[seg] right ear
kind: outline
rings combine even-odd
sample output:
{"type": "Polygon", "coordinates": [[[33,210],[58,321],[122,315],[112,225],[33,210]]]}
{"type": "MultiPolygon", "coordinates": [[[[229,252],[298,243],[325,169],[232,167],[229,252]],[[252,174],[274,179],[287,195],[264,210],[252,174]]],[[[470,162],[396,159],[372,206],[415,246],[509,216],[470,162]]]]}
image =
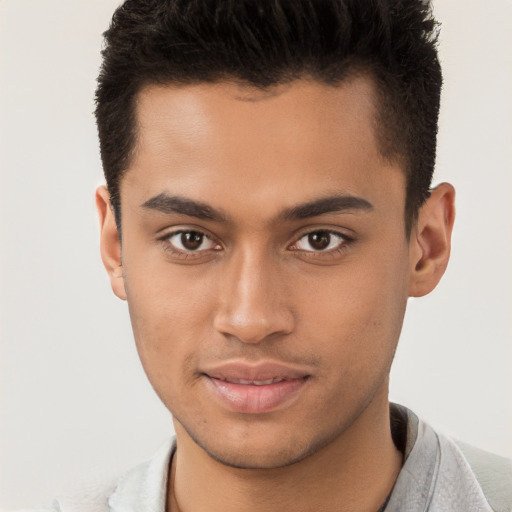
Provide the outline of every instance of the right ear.
{"type": "Polygon", "coordinates": [[[102,260],[109,277],[114,294],[122,300],[126,300],[121,253],[121,243],[110,200],[110,195],[105,185],[96,188],[96,205],[100,222],[100,250],[102,260]]]}

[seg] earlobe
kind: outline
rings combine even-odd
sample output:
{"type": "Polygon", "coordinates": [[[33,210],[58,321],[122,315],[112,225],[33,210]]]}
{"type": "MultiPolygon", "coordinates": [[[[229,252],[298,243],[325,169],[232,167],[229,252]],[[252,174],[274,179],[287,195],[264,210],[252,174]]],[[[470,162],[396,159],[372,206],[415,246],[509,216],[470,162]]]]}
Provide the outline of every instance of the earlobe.
{"type": "Polygon", "coordinates": [[[455,214],[455,191],[452,185],[443,183],[431,191],[431,195],[419,211],[417,226],[411,233],[410,247],[410,271],[409,296],[418,297],[423,296],[431,292],[436,286],[445,272],[449,259],[451,247],[451,236],[455,214]]]}
{"type": "Polygon", "coordinates": [[[121,245],[118,231],[110,201],[110,196],[105,186],[100,186],[96,191],[96,205],[99,217],[100,225],[100,247],[101,257],[111,283],[112,289],[117,297],[126,300],[121,254],[121,245]]]}

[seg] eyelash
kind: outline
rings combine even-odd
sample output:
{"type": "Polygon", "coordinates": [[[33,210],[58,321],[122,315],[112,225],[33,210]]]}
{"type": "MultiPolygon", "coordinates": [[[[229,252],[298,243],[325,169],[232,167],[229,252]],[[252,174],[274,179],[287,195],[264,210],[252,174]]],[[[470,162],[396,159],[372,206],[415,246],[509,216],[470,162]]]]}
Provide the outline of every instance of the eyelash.
{"type": "MultiPolygon", "coordinates": [[[[347,250],[349,245],[354,242],[354,238],[340,232],[328,229],[315,229],[303,233],[290,245],[288,245],[288,250],[299,252],[304,257],[313,258],[335,256],[347,250]],[[336,247],[326,250],[306,250],[292,247],[306,237],[320,233],[341,238],[340,242],[336,247]]],[[[204,257],[206,253],[219,251],[222,249],[219,243],[212,237],[198,229],[182,229],[166,234],[158,239],[164,244],[165,250],[182,259],[204,257]],[[201,242],[201,245],[205,239],[210,240],[216,247],[210,249],[196,250],[184,250],[177,248],[171,243],[171,239],[178,235],[188,234],[186,233],[199,235],[205,238],[201,242]]]]}
{"type": "Polygon", "coordinates": [[[174,255],[182,259],[197,258],[205,255],[205,252],[210,251],[219,251],[221,246],[212,237],[198,229],[180,229],[166,234],[159,239],[164,245],[164,249],[174,255]],[[171,240],[174,236],[186,234],[196,234],[201,236],[219,246],[219,249],[216,248],[196,251],[192,250],[184,250],[177,248],[172,244],[171,240]]]}
{"type": "Polygon", "coordinates": [[[304,233],[290,246],[291,250],[296,251],[301,253],[303,257],[308,257],[313,258],[335,256],[347,250],[350,243],[354,242],[354,238],[350,237],[343,233],[337,231],[326,229],[316,229],[304,233]],[[293,245],[297,245],[301,240],[315,234],[324,234],[340,238],[340,242],[333,248],[324,250],[306,250],[298,248],[292,248],[293,245]]]}

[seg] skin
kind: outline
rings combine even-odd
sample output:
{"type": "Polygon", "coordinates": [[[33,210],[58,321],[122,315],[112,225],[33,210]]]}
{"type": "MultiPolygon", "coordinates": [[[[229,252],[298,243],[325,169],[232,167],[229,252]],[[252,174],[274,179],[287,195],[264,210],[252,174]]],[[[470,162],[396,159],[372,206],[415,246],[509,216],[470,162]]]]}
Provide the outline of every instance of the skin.
{"type": "Polygon", "coordinates": [[[403,459],[389,435],[388,375],[400,332],[408,297],[428,294],[440,280],[448,261],[454,213],[454,189],[446,183],[437,187],[424,205],[409,239],[404,232],[405,176],[400,164],[382,159],[375,134],[374,84],[361,76],[334,87],[303,79],[262,92],[232,83],[147,87],[140,92],[137,105],[138,137],[133,159],[121,184],[122,246],[104,186],[96,192],[102,230],[100,251],[115,294],[128,302],[137,348],[150,382],[173,416],[178,446],[169,481],[168,509],[187,511],[327,510],[376,511],[392,488],[403,459]],[[257,414],[234,411],[215,398],[205,376],[206,369],[224,362],[277,362],[297,369],[309,375],[297,393],[274,410],[257,414]],[[290,213],[299,206],[331,196],[359,197],[372,207],[353,206],[294,219],[290,213]],[[219,213],[219,218],[203,218],[166,208],[153,199],[163,194],[201,203],[219,213]],[[180,231],[203,233],[198,249],[186,251],[180,231]],[[315,237],[329,242],[326,250],[314,245],[315,237]]]}

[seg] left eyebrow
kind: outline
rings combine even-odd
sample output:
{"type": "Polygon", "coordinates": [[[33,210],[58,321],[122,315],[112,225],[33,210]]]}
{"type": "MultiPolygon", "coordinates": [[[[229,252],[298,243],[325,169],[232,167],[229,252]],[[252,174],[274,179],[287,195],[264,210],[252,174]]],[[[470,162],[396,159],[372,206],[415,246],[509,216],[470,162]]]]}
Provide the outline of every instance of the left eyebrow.
{"type": "Polygon", "coordinates": [[[373,205],[365,199],[360,197],[349,195],[336,195],[301,204],[286,210],[279,215],[279,218],[285,220],[300,220],[331,213],[339,213],[357,211],[369,211],[373,210],[373,205]]]}
{"type": "Polygon", "coordinates": [[[164,192],[145,201],[141,206],[144,209],[157,211],[161,213],[168,214],[174,213],[206,220],[222,221],[226,219],[225,215],[221,212],[204,203],[190,199],[178,196],[170,196],[164,192]]]}

